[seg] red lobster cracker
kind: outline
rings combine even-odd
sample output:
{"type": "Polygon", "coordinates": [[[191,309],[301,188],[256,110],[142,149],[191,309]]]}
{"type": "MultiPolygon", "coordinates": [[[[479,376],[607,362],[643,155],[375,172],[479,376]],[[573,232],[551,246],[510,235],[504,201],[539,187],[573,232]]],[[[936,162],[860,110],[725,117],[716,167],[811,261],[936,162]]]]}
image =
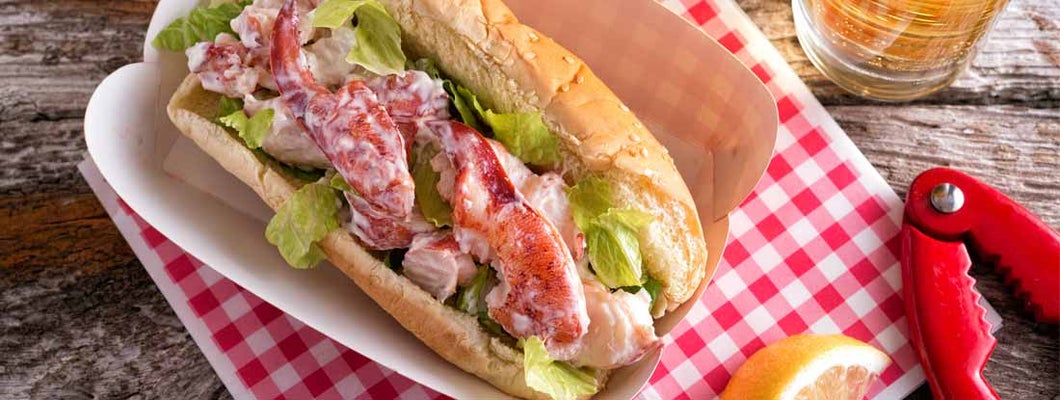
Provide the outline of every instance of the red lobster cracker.
{"type": "Polygon", "coordinates": [[[1056,324],[1060,319],[1060,236],[1027,210],[996,190],[963,173],[947,168],[935,168],[922,173],[912,183],[907,197],[902,232],[902,250],[903,292],[911,338],[936,399],[999,399],[998,395],[984,379],[982,371],[997,342],[984,318],[985,311],[978,303],[980,296],[974,289],[974,280],[967,274],[971,264],[966,243],[986,261],[995,263],[1039,322],[1056,324]]]}

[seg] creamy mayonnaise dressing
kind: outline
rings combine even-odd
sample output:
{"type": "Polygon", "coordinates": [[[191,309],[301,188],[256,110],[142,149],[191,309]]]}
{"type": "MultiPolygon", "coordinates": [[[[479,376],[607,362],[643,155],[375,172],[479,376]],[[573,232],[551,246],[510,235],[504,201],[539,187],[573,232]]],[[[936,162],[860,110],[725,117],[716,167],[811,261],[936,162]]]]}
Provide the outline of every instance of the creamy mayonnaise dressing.
{"type": "Polygon", "coordinates": [[[247,64],[249,57],[247,49],[230,34],[223,33],[218,35],[214,43],[204,42],[197,43],[186,50],[189,70],[198,75],[203,87],[207,90],[223,94],[229,97],[242,97],[255,91],[258,85],[261,71],[247,64]]]}
{"type": "MultiPolygon", "coordinates": [[[[467,211],[471,211],[477,201],[479,205],[486,204],[485,194],[481,191],[469,193],[459,204],[453,204],[457,170],[448,157],[440,151],[430,161],[431,168],[439,174],[439,181],[436,186],[440,196],[454,207],[462,207],[467,211]]],[[[492,251],[487,240],[483,234],[473,229],[467,229],[457,226],[454,230],[454,236],[462,251],[471,255],[481,263],[486,264],[493,260],[492,251]]],[[[423,135],[418,138],[423,142],[423,135]]],[[[427,142],[425,145],[434,145],[427,142]]]]}
{"type": "Polygon", "coordinates": [[[307,167],[325,169],[331,168],[331,163],[308,135],[299,123],[291,116],[290,111],[280,97],[264,100],[258,100],[252,95],[246,95],[244,99],[244,110],[251,117],[262,110],[271,109],[275,111],[273,122],[262,143],[262,149],[280,161],[298,167],[307,167]]]}
{"type": "Polygon", "coordinates": [[[349,205],[350,217],[344,225],[345,229],[356,236],[367,248],[375,250],[385,250],[409,247],[416,236],[438,230],[435,226],[424,218],[417,208],[413,208],[408,217],[404,219],[399,219],[391,215],[374,210],[364,199],[354,193],[348,191],[343,194],[349,205]]]}
{"type": "Polygon", "coordinates": [[[595,281],[583,281],[588,314],[590,320],[588,333],[582,338],[582,346],[572,361],[575,366],[586,366],[594,368],[614,368],[634,362],[655,347],[661,345],[654,331],[653,319],[650,311],[651,299],[647,291],[642,289],[635,294],[620,290],[612,292],[604,285],[595,281]]]}
{"type": "Polygon", "coordinates": [[[457,170],[446,155],[442,153],[437,153],[430,161],[431,168],[439,174],[439,181],[436,185],[436,189],[442,198],[451,203],[455,184],[457,170]]]}
{"type": "MultiPolygon", "coordinates": [[[[250,35],[260,36],[262,46],[267,47],[276,16],[285,0],[256,0],[246,7],[241,15],[232,21],[232,29],[246,42],[244,34],[236,25],[236,20],[242,18],[246,19],[245,14],[252,14],[261,22],[260,29],[250,35]]],[[[320,2],[320,0],[299,0],[298,8],[300,37],[301,43],[305,44],[320,33],[312,28],[312,12],[320,2]]]]}
{"type": "Polygon", "coordinates": [[[454,294],[458,285],[462,286],[468,283],[473,279],[477,272],[473,261],[468,254],[461,252],[451,233],[434,232],[415,236],[402,262],[403,273],[407,278],[439,300],[444,302],[448,297],[454,294]]]}
{"type": "Polygon", "coordinates": [[[356,41],[353,30],[347,27],[340,27],[331,31],[331,35],[320,39],[305,48],[305,52],[308,65],[314,76],[320,84],[332,87],[341,85],[357,70],[357,66],[345,60],[347,54],[356,41]]]}
{"type": "Polygon", "coordinates": [[[414,141],[419,130],[429,121],[443,121],[451,118],[448,111],[449,103],[449,98],[443,87],[442,80],[432,79],[426,72],[414,70],[408,70],[400,74],[381,76],[376,76],[366,79],[366,83],[377,95],[410,145],[414,141]]]}
{"type": "Polygon", "coordinates": [[[235,18],[230,22],[230,26],[239,37],[241,42],[246,48],[251,49],[267,48],[270,40],[273,24],[277,15],[278,9],[266,8],[254,5],[249,5],[243,9],[242,13],[235,18]]]}
{"type": "MultiPolygon", "coordinates": [[[[454,230],[454,235],[462,250],[474,256],[477,261],[484,264],[492,262],[495,257],[494,249],[490,245],[486,233],[478,230],[457,226],[454,230]]],[[[487,206],[491,201],[487,192],[483,190],[473,190],[463,190],[464,197],[459,200],[459,204],[452,204],[453,208],[458,207],[462,208],[462,212],[472,215],[485,215],[487,206]]],[[[476,187],[482,187],[482,184],[472,184],[476,187]]],[[[467,180],[474,182],[473,178],[467,180]]]]}

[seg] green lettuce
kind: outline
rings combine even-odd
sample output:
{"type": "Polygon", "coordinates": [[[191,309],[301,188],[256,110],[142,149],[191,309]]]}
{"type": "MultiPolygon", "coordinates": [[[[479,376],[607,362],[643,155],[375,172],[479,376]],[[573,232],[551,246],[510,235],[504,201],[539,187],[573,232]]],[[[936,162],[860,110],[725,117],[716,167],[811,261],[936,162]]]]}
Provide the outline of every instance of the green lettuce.
{"type": "Polygon", "coordinates": [[[489,291],[497,282],[495,273],[491,267],[483,265],[478,267],[477,274],[468,285],[460,289],[456,297],[456,308],[475,316],[482,327],[486,332],[499,337],[510,338],[501,325],[492,319],[488,314],[488,309],[485,301],[485,297],[489,291]]]}
{"type": "Polygon", "coordinates": [[[260,148],[265,137],[271,127],[276,112],[272,109],[266,109],[258,112],[252,117],[248,118],[242,110],[238,110],[226,116],[219,118],[219,122],[235,130],[244,141],[249,148],[254,149],[260,148]]]}
{"type": "Polygon", "coordinates": [[[266,237],[269,242],[276,245],[282,256],[292,267],[303,269],[313,267],[325,258],[324,254],[317,244],[329,232],[340,227],[338,217],[339,199],[335,190],[325,184],[313,183],[306,185],[294,192],[290,198],[283,204],[268,224],[266,230],[266,237]]]}
{"type": "Polygon", "coordinates": [[[326,171],[322,169],[298,167],[286,164],[277,160],[263,150],[259,149],[253,150],[257,156],[265,161],[272,167],[281,170],[286,174],[304,183],[308,183],[315,182],[325,176],[326,171]]]}
{"type": "Polygon", "coordinates": [[[463,288],[457,298],[457,308],[467,313],[475,315],[482,311],[486,311],[485,298],[487,287],[493,277],[494,273],[490,267],[486,265],[482,265],[478,267],[478,272],[469,284],[463,288]]]}
{"type": "Polygon", "coordinates": [[[486,332],[495,336],[507,338],[511,338],[500,324],[493,320],[488,314],[487,310],[480,310],[477,316],[478,321],[482,327],[486,332]]]}
{"type": "Polygon", "coordinates": [[[315,28],[326,28],[335,29],[345,24],[350,21],[357,9],[366,4],[369,0],[327,0],[320,4],[313,12],[312,26],[315,28]]]}
{"type": "Polygon", "coordinates": [[[404,71],[406,57],[401,48],[400,27],[377,0],[327,0],[315,10],[312,23],[313,27],[339,28],[356,16],[356,26],[354,30],[356,42],[347,55],[346,61],[360,65],[370,71],[379,75],[395,74],[404,71]]]}
{"type": "Polygon", "coordinates": [[[406,69],[420,70],[428,74],[433,79],[441,79],[441,73],[436,64],[432,59],[426,58],[421,58],[411,62],[406,61],[406,69]]]}
{"type": "Polygon", "coordinates": [[[201,7],[194,10],[186,17],[177,19],[162,29],[152,41],[154,47],[161,50],[182,51],[199,42],[212,42],[218,34],[223,33],[235,34],[230,25],[230,21],[238,16],[246,5],[250,4],[250,0],[245,0],[232,3],[223,3],[213,7],[201,7]]]}
{"type": "Polygon", "coordinates": [[[237,111],[241,111],[244,107],[243,102],[241,99],[222,96],[219,102],[219,110],[217,116],[218,121],[221,117],[227,116],[237,111]]]}
{"type": "Polygon", "coordinates": [[[599,280],[610,288],[641,286],[647,279],[639,246],[639,234],[642,229],[652,222],[652,216],[642,211],[631,209],[619,209],[612,207],[613,191],[609,183],[599,178],[589,178],[579,183],[567,191],[575,223],[585,235],[587,252],[591,265],[599,280]]]}
{"type": "Polygon", "coordinates": [[[524,364],[524,378],[529,387],[550,397],[555,400],[561,400],[576,399],[580,397],[595,394],[598,390],[594,374],[590,371],[583,369],[576,368],[564,362],[554,361],[548,354],[541,339],[536,336],[530,336],[523,341],[524,364]]]}
{"type": "Polygon", "coordinates": [[[329,170],[330,177],[328,177],[328,185],[334,189],[338,190],[341,192],[355,192],[354,190],[348,183],[343,176],[335,171],[329,170]]]}
{"type": "Polygon", "coordinates": [[[598,178],[587,178],[569,189],[567,192],[569,200],[571,204],[571,210],[577,226],[584,231],[596,217],[605,213],[612,207],[613,192],[610,183],[598,178]]]}
{"type": "MultiPolygon", "coordinates": [[[[646,281],[643,285],[643,289],[647,291],[651,299],[651,305],[650,309],[654,311],[657,298],[662,290],[662,286],[661,282],[649,276],[646,281]]],[[[636,294],[635,290],[633,293],[636,294]]]]}
{"type": "Polygon", "coordinates": [[[439,152],[434,146],[422,146],[414,155],[413,165],[411,167],[411,174],[413,178],[415,187],[415,199],[423,216],[437,227],[447,226],[452,224],[451,216],[452,210],[451,206],[442,198],[437,189],[437,185],[440,179],[440,174],[432,169],[429,161],[439,152]]]}
{"type": "Polygon", "coordinates": [[[488,110],[481,116],[493,130],[494,138],[504,144],[506,149],[525,163],[538,166],[551,166],[557,164],[560,160],[559,143],[557,139],[548,129],[544,123],[540,112],[527,112],[498,114],[488,110]]]}
{"type": "Polygon", "coordinates": [[[502,143],[508,151],[525,163],[538,166],[551,166],[560,162],[559,141],[548,129],[543,120],[540,112],[497,113],[483,107],[474,94],[464,87],[447,80],[442,85],[449,95],[462,122],[482,133],[492,133],[493,138],[502,143]],[[484,125],[490,127],[490,132],[485,132],[484,125]]]}
{"type": "Polygon", "coordinates": [[[485,133],[480,117],[484,112],[475,95],[465,88],[446,79],[443,83],[443,87],[448,94],[459,116],[460,121],[480,132],[485,133]]]}
{"type": "Polygon", "coordinates": [[[638,234],[639,230],[651,222],[651,216],[643,212],[627,209],[611,209],[598,217],[584,230],[588,257],[598,279],[608,287],[637,286],[643,283],[643,264],[639,247],[638,234]]]}

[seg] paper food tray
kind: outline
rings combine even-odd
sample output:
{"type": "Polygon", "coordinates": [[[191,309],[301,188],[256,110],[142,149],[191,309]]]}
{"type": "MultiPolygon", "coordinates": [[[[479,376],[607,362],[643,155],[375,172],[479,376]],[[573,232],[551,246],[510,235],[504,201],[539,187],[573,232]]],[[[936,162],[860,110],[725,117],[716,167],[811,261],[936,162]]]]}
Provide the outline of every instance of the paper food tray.
{"type": "MultiPolygon", "coordinates": [[[[401,327],[337,270],[329,266],[308,270],[290,269],[264,237],[265,220],[272,214],[256,195],[181,136],[166,116],[165,107],[172,92],[188,72],[183,54],[157,52],[148,41],[169,22],[186,14],[197,5],[193,0],[162,0],[151,22],[144,48],[144,62],[123,67],[104,80],[90,101],[85,121],[88,149],[105,178],[135,211],[174,242],[244,288],[346,346],[410,378],[455,398],[495,398],[501,394],[493,387],[443,360],[401,327]]],[[[696,202],[709,248],[708,277],[717,265],[728,233],[728,213],[750,192],[764,170],[771,155],[777,129],[776,104],[762,83],[722,46],[670,11],[649,0],[567,2],[560,0],[523,0],[507,2],[521,21],[549,35],[581,57],[651,129],[671,153],[696,202]]],[[[632,398],[650,377],[661,356],[658,350],[636,364],[617,370],[601,397],[632,398]]],[[[688,311],[685,305],[656,323],[658,334],[666,334],[688,311]]],[[[697,300],[710,280],[705,280],[688,306],[697,300]]]]}

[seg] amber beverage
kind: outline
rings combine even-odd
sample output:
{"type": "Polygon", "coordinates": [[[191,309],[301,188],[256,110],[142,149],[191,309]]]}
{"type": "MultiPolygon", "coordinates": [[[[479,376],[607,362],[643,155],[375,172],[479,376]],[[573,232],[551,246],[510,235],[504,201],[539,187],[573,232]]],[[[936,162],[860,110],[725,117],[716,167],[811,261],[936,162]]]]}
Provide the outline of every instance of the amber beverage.
{"type": "Polygon", "coordinates": [[[952,83],[972,59],[984,38],[1008,0],[793,0],[794,17],[799,41],[814,65],[839,86],[862,96],[886,101],[903,101],[926,95],[952,83]]]}

